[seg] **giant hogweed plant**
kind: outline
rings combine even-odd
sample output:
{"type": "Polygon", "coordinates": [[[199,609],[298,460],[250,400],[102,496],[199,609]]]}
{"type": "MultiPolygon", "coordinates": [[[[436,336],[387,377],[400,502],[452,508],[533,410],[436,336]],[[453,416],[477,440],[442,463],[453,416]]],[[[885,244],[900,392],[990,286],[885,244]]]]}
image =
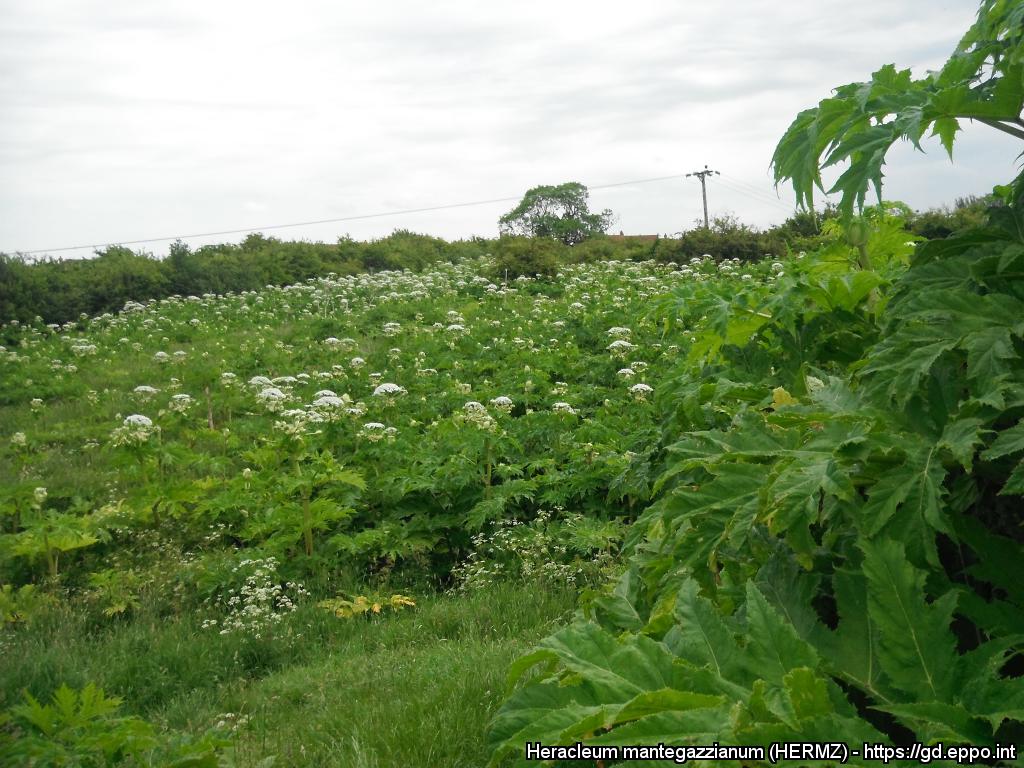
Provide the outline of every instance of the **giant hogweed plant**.
{"type": "Polygon", "coordinates": [[[849,222],[856,207],[861,214],[848,239],[800,261],[771,293],[757,285],[737,294],[685,291],[659,304],[669,330],[687,339],[689,353],[671,388],[677,405],[666,423],[667,469],[655,486],[656,499],[633,525],[626,543],[628,570],[569,627],[549,637],[510,670],[510,685],[535,674],[511,694],[492,724],[493,763],[522,750],[523,742],[616,744],[712,742],[754,744],[785,740],[1008,743],[1024,735],[1024,688],[1019,653],[1024,634],[1020,524],[1024,473],[1024,176],[1005,189],[986,226],[912,248],[886,233],[886,207],[862,210],[868,182],[880,183],[884,151],[901,136],[916,143],[930,125],[950,150],[960,117],[971,117],[1018,136],[1024,90],[1024,4],[984,1],[977,20],[943,70],[919,82],[888,67],[799,116],[780,144],[773,161],[779,178],[789,178],[806,204],[824,163],[851,162],[837,184],[849,222]]]}

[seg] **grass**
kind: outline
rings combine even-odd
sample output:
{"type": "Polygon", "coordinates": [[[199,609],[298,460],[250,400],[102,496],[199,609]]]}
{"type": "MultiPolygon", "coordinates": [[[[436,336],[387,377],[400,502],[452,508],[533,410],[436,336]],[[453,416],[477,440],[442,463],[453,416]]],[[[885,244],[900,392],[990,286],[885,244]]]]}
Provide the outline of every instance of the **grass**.
{"type": "Polygon", "coordinates": [[[273,754],[277,766],[349,766],[363,768],[410,765],[479,766],[487,763],[486,728],[501,698],[507,664],[572,615],[574,593],[528,585],[498,585],[482,593],[428,596],[407,612],[370,619],[338,619],[309,605],[300,609],[276,638],[259,640],[201,630],[197,618],[161,619],[144,615],[107,625],[94,625],[88,617],[62,610],[8,638],[0,655],[0,708],[20,701],[22,689],[46,698],[63,682],[78,688],[91,681],[124,700],[124,713],[139,714],[166,727],[195,732],[244,716],[249,722],[234,733],[234,756],[239,766],[255,766],[273,754]]]}

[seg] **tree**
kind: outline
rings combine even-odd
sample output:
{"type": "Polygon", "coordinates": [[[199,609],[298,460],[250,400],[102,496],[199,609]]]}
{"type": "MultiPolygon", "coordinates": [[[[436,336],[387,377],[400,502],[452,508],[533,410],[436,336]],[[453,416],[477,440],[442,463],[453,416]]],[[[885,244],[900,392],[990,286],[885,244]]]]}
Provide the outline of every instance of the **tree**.
{"type": "Polygon", "coordinates": [[[588,205],[588,189],[578,182],[569,182],[556,186],[539,186],[528,190],[522,201],[512,210],[499,219],[499,230],[504,235],[518,235],[541,238],[554,238],[570,246],[579,243],[596,234],[603,233],[610,226],[613,216],[611,211],[606,209],[600,213],[590,213],[588,205]]]}
{"type": "Polygon", "coordinates": [[[970,119],[1024,140],[1024,3],[1020,0],[983,0],[975,21],[942,69],[915,80],[909,69],[901,70],[890,64],[876,71],[868,82],[852,83],[835,89],[835,95],[820,102],[818,106],[799,113],[778,144],[771,162],[776,183],[791,180],[800,206],[812,207],[814,187],[824,191],[820,170],[844,162],[849,164],[828,193],[841,192],[840,213],[849,221],[855,209],[862,210],[869,185],[874,187],[881,203],[882,168],[887,151],[899,140],[911,141],[917,149],[927,130],[939,138],[950,157],[961,119],[970,119]]]}

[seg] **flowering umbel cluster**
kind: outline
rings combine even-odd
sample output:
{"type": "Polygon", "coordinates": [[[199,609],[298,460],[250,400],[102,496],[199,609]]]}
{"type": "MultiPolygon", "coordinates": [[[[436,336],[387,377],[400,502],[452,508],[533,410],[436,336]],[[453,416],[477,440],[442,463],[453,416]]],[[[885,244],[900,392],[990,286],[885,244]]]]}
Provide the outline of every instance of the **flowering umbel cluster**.
{"type": "Polygon", "coordinates": [[[114,429],[111,434],[111,443],[116,446],[137,445],[142,445],[146,443],[159,432],[159,427],[153,424],[152,420],[143,415],[133,414],[124,419],[122,425],[114,429]]]}
{"type": "Polygon", "coordinates": [[[227,589],[215,598],[207,600],[207,604],[222,610],[225,616],[221,619],[209,618],[202,623],[202,629],[219,629],[219,634],[246,633],[259,639],[288,614],[296,610],[296,602],[309,594],[302,584],[295,582],[281,582],[278,576],[278,562],[274,557],[243,560],[232,570],[232,574],[245,575],[241,587],[227,589]]]}

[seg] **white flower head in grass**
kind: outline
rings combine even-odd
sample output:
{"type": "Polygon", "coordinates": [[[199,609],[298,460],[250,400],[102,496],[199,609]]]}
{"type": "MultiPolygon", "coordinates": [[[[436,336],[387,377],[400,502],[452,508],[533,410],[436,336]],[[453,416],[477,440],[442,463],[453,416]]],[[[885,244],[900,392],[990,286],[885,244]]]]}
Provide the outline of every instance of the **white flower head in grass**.
{"type": "Polygon", "coordinates": [[[629,391],[638,402],[646,402],[647,398],[653,393],[654,389],[645,383],[637,383],[629,387],[629,391]]]}
{"type": "Polygon", "coordinates": [[[395,405],[396,399],[408,393],[406,389],[392,382],[385,382],[376,386],[373,392],[373,396],[388,406],[395,405]]]}
{"type": "Polygon", "coordinates": [[[647,362],[641,361],[635,361],[630,364],[631,369],[636,372],[641,372],[645,370],[648,366],[647,362]]]}
{"type": "Polygon", "coordinates": [[[341,340],[335,337],[329,337],[324,340],[324,345],[333,348],[338,348],[342,346],[341,340]]]}
{"type": "Polygon", "coordinates": [[[607,350],[611,352],[614,356],[624,358],[631,350],[635,348],[635,345],[624,339],[616,339],[608,345],[607,350]]]}
{"type": "Polygon", "coordinates": [[[11,436],[10,441],[11,445],[15,447],[27,447],[27,438],[25,433],[20,431],[15,433],[11,436]]]}
{"type": "Polygon", "coordinates": [[[41,507],[45,502],[48,496],[48,491],[46,487],[35,487],[33,494],[34,503],[37,508],[41,507]]]}
{"type": "Polygon", "coordinates": [[[248,382],[251,387],[261,389],[272,386],[272,381],[268,377],[262,376],[254,376],[248,382]]]}
{"type": "Polygon", "coordinates": [[[398,335],[401,331],[401,325],[396,322],[389,322],[384,324],[383,329],[384,335],[391,337],[398,335]]]}
{"type": "Polygon", "coordinates": [[[274,557],[263,559],[247,559],[240,562],[231,572],[245,578],[241,586],[229,588],[207,601],[210,606],[225,614],[222,620],[211,618],[204,620],[201,626],[205,629],[218,630],[219,634],[244,633],[260,639],[285,617],[296,609],[296,602],[308,596],[308,592],[301,584],[282,581],[278,574],[278,563],[274,557]]]}
{"type": "Polygon", "coordinates": [[[94,344],[83,343],[81,344],[72,345],[71,350],[76,356],[80,357],[96,355],[98,351],[98,347],[94,344]]]}
{"type": "Polygon", "coordinates": [[[223,387],[228,388],[234,387],[237,383],[237,375],[232,372],[223,372],[220,377],[220,382],[223,387]]]}
{"type": "Polygon", "coordinates": [[[631,329],[626,327],[614,326],[606,331],[607,335],[615,339],[629,339],[631,335],[631,329]]]}
{"type": "Polygon", "coordinates": [[[32,398],[30,402],[30,408],[33,413],[37,414],[41,412],[44,406],[44,401],[40,398],[32,398]]]}
{"type": "Polygon", "coordinates": [[[552,411],[561,415],[568,415],[573,416],[577,415],[577,411],[568,403],[564,402],[557,402],[552,405],[552,411]]]}
{"type": "Polygon", "coordinates": [[[190,395],[183,393],[174,394],[169,403],[169,409],[175,413],[184,414],[196,403],[190,395]]]}
{"type": "Polygon", "coordinates": [[[490,400],[490,405],[497,410],[506,414],[509,414],[513,410],[514,404],[511,398],[504,396],[499,396],[490,400]]]}
{"type": "Polygon", "coordinates": [[[133,393],[140,401],[145,402],[149,400],[160,391],[156,388],[148,385],[140,385],[134,388],[133,393]]]}
{"type": "Polygon", "coordinates": [[[114,429],[111,434],[112,444],[116,446],[135,445],[142,445],[148,442],[153,436],[159,432],[159,427],[155,426],[150,418],[140,414],[132,414],[124,419],[121,426],[114,429]]]}
{"type": "Polygon", "coordinates": [[[458,421],[470,424],[475,427],[482,430],[492,432],[496,430],[497,424],[495,420],[487,411],[485,406],[481,403],[477,401],[469,401],[463,405],[462,413],[457,416],[458,421]]]}
{"type": "Polygon", "coordinates": [[[290,437],[296,439],[300,439],[310,433],[311,425],[322,421],[323,419],[315,415],[315,412],[311,413],[301,409],[290,409],[284,411],[280,414],[281,418],[274,422],[274,429],[290,437]]]}
{"type": "Polygon", "coordinates": [[[163,364],[170,362],[170,355],[163,351],[159,351],[154,354],[153,359],[155,362],[163,364]]]}
{"type": "Polygon", "coordinates": [[[632,378],[636,372],[631,368],[622,368],[617,371],[617,375],[625,379],[632,378]]]}
{"type": "Polygon", "coordinates": [[[350,405],[352,401],[350,396],[346,394],[340,397],[332,393],[327,395],[321,395],[314,400],[309,407],[311,414],[315,414],[321,421],[328,422],[332,422],[338,419],[345,413],[345,409],[350,405]]]}
{"type": "Polygon", "coordinates": [[[357,436],[372,442],[377,442],[387,437],[387,428],[385,424],[378,422],[367,422],[362,427],[357,436]]]}
{"type": "Polygon", "coordinates": [[[259,392],[257,398],[264,406],[268,411],[276,413],[282,410],[287,399],[287,395],[281,390],[275,387],[266,387],[259,392]]]}
{"type": "Polygon", "coordinates": [[[355,369],[358,369],[364,366],[366,362],[364,358],[356,356],[350,360],[350,366],[355,369]]]}

